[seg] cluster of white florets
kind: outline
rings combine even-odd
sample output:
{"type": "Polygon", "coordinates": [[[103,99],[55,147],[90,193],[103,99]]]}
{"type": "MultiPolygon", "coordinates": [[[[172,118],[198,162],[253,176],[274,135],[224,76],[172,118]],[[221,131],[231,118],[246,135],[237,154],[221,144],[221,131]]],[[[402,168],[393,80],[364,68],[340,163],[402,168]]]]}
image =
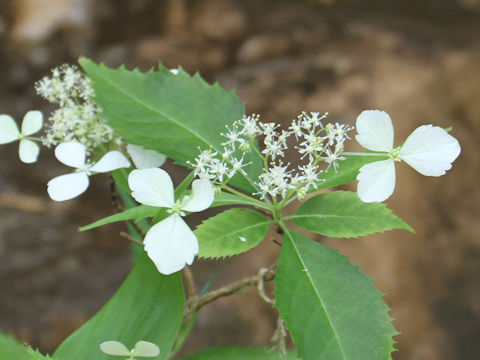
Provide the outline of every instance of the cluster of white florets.
{"type": "Polygon", "coordinates": [[[312,187],[316,189],[321,180],[318,175],[326,168],[321,163],[326,163],[328,167],[332,166],[337,169],[338,161],[343,160],[342,154],[345,140],[349,139],[348,133],[352,128],[346,125],[336,123],[323,126],[322,121],[327,115],[314,112],[308,114],[303,111],[291,124],[287,130],[280,129],[280,125],[273,123],[260,123],[258,115],[245,116],[237,122],[222,135],[228,139],[223,144],[223,152],[219,154],[210,149],[202,151],[192,164],[198,177],[208,179],[218,186],[224,184],[238,172],[245,174],[244,166],[249,165],[244,163],[245,154],[254,149],[256,138],[261,137],[262,148],[259,154],[263,159],[265,166],[263,172],[255,183],[258,193],[262,199],[268,195],[273,198],[285,198],[289,192],[295,192],[301,199],[312,187]],[[295,147],[305,163],[292,170],[289,163],[284,163],[285,153],[288,147],[287,141],[293,134],[299,144],[295,147]]]}
{"type": "Polygon", "coordinates": [[[35,89],[38,94],[47,100],[52,103],[58,104],[60,107],[52,113],[48,121],[45,135],[42,140],[45,145],[49,147],[64,142],[76,141],[83,144],[89,149],[93,149],[103,143],[107,143],[113,139],[113,129],[106,124],[105,120],[100,117],[100,110],[94,101],[94,92],[89,79],[82,74],[76,67],[68,65],[63,66],[53,69],[51,76],[46,76],[35,84],[35,89]]]}

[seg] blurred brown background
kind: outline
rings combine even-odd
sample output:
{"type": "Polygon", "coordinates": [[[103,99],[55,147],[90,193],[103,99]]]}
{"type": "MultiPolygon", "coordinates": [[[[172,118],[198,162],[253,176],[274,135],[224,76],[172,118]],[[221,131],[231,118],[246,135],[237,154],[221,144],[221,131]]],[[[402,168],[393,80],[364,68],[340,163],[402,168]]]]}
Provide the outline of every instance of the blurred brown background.
{"type": "MultiPolygon", "coordinates": [[[[260,0],[135,0],[0,0],[0,112],[14,115],[19,122],[26,111],[36,108],[47,114],[52,109],[33,93],[33,83],[64,62],[74,63],[81,54],[115,67],[123,63],[146,70],[160,61],[172,68],[180,65],[193,74],[197,69],[209,82],[218,81],[224,88],[236,89],[248,112],[260,113],[265,121],[288,122],[301,111],[330,111],[330,120],[352,122],[361,110],[378,108],[388,111],[395,123],[397,145],[419,124],[430,123],[449,128],[462,145],[462,153],[451,171],[441,178],[425,178],[403,164],[397,166],[398,180],[395,194],[387,204],[417,230],[417,234],[396,231],[360,239],[324,240],[329,246],[336,247],[373,278],[384,293],[399,332],[396,359],[467,360],[480,357],[479,217],[480,47],[480,0],[371,1],[359,0],[260,0]]],[[[0,331],[8,332],[46,352],[50,351],[101,307],[119,286],[132,265],[127,241],[117,236],[123,226],[111,226],[86,233],[77,233],[77,227],[112,213],[107,178],[98,175],[87,193],[75,200],[57,204],[48,199],[45,189],[47,180],[66,171],[45,148],[37,165],[23,165],[17,158],[17,143],[0,147],[0,331]]],[[[193,350],[216,344],[262,344],[268,341],[275,327],[274,312],[253,291],[206,306],[187,348],[193,350]]],[[[194,268],[200,286],[213,270],[224,269],[215,287],[255,273],[259,267],[271,264],[279,248],[267,241],[256,250],[222,263],[197,262],[194,268]]]]}

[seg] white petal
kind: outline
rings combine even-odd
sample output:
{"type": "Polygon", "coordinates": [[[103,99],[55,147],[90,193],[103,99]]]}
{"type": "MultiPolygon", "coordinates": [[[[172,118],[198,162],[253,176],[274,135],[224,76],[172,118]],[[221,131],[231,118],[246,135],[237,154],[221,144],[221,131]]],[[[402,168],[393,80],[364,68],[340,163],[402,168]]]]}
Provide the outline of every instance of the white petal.
{"type": "Polygon", "coordinates": [[[192,193],[188,197],[181,209],[191,212],[197,212],[202,211],[208,208],[212,203],[214,199],[214,189],[212,185],[209,180],[203,179],[198,179],[193,181],[192,186],[192,193]]]}
{"type": "Polygon", "coordinates": [[[36,162],[40,151],[40,148],[38,144],[33,141],[27,139],[23,139],[20,141],[19,150],[19,156],[21,161],[25,163],[32,163],[36,162]]]}
{"type": "Polygon", "coordinates": [[[457,158],[460,153],[461,149],[458,141],[445,130],[439,127],[431,125],[423,125],[414,130],[407,139],[401,149],[400,154],[401,158],[408,164],[420,173],[426,176],[441,176],[452,167],[451,163],[457,158]]]}
{"type": "Polygon", "coordinates": [[[43,114],[39,111],[30,111],[25,114],[25,115],[23,119],[21,130],[22,134],[26,136],[31,135],[37,132],[42,128],[43,122],[43,114]]]}
{"type": "Polygon", "coordinates": [[[187,264],[191,265],[195,256],[198,252],[198,242],[196,237],[192,231],[179,215],[174,214],[154,225],[147,233],[144,242],[146,252],[155,264],[160,273],[167,275],[171,274],[180,270],[187,264]]]}
{"type": "Polygon", "coordinates": [[[395,184],[395,165],[393,159],[388,159],[367,164],[361,167],[358,175],[357,176],[358,183],[357,190],[358,195],[363,202],[381,202],[390,197],[394,190],[395,184]]]}
{"type": "Polygon", "coordinates": [[[103,156],[97,163],[90,168],[91,171],[99,173],[103,173],[115,170],[121,168],[127,168],[131,166],[130,162],[128,160],[121,152],[117,151],[110,151],[103,156]]]}
{"type": "Polygon", "coordinates": [[[134,164],[137,169],[153,168],[160,167],[166,161],[166,156],[154,150],[143,149],[143,147],[131,144],[127,144],[127,150],[134,164]]]}
{"type": "Polygon", "coordinates": [[[137,357],[155,357],[159,355],[160,354],[160,350],[158,346],[150,342],[143,341],[139,341],[135,344],[134,351],[134,355],[137,357]]]}
{"type": "Polygon", "coordinates": [[[128,177],[128,182],[129,186],[132,191],[132,196],[140,203],[147,205],[159,207],[166,207],[171,208],[174,204],[174,191],[173,184],[170,177],[167,172],[159,168],[153,168],[149,169],[133,170],[128,177]]]}
{"type": "Polygon", "coordinates": [[[356,136],[356,140],[365,148],[369,150],[376,151],[389,152],[393,150],[394,132],[392,122],[389,115],[386,112],[377,110],[365,110],[357,117],[356,124],[356,128],[358,133],[356,136]]]}
{"type": "Polygon", "coordinates": [[[85,172],[81,172],[63,175],[56,177],[48,182],[47,187],[48,185],[47,191],[51,199],[57,201],[63,201],[71,199],[76,197],[84,192],[88,188],[89,184],[89,179],[85,172]]]}
{"type": "Polygon", "coordinates": [[[78,168],[83,168],[85,165],[86,152],[86,148],[83,144],[76,142],[67,142],[58,145],[55,149],[55,155],[60,162],[71,167],[78,168]]]}
{"type": "Polygon", "coordinates": [[[15,121],[11,116],[7,115],[0,115],[0,144],[4,144],[12,142],[19,139],[20,134],[17,125],[15,121]]]}
{"type": "Polygon", "coordinates": [[[121,343],[117,341],[108,341],[101,344],[100,343],[100,348],[102,352],[108,355],[119,356],[130,356],[130,351],[121,343]]]}

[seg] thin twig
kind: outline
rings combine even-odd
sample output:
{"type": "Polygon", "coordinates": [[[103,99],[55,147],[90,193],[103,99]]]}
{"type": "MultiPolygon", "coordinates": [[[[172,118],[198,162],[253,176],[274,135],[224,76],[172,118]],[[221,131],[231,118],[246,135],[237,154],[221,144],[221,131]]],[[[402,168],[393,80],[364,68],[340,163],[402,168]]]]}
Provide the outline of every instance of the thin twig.
{"type": "Polygon", "coordinates": [[[197,297],[196,292],[196,290],[193,276],[192,272],[189,266],[185,266],[182,271],[183,276],[185,281],[188,299],[189,300],[193,299],[197,297]]]}
{"type": "Polygon", "coordinates": [[[258,273],[258,279],[257,288],[259,295],[263,300],[269,304],[273,305],[274,304],[274,300],[268,297],[265,292],[264,284],[265,278],[265,274],[270,270],[266,268],[261,268],[258,273]]]}
{"type": "Polygon", "coordinates": [[[274,333],[271,339],[272,348],[271,350],[277,349],[281,358],[282,359],[286,359],[286,340],[287,334],[284,321],[279,317],[277,320],[277,325],[274,333]]]}
{"type": "Polygon", "coordinates": [[[48,203],[40,197],[28,195],[12,193],[0,193],[0,207],[10,208],[27,212],[43,212],[48,207],[48,203]]]}
{"type": "Polygon", "coordinates": [[[130,241],[143,247],[144,245],[144,244],[133,237],[127,233],[125,232],[120,232],[120,236],[125,238],[130,241]]]}
{"type": "Polygon", "coordinates": [[[219,298],[227,296],[232,295],[250,287],[257,286],[260,281],[270,281],[275,277],[275,272],[276,264],[274,264],[260,274],[246,278],[221,288],[216,290],[211,291],[201,296],[195,298],[190,301],[187,307],[185,318],[188,319],[191,315],[197,311],[202,307],[210,303],[219,298]]]}
{"type": "Polygon", "coordinates": [[[130,222],[137,232],[144,238],[146,234],[146,230],[145,232],[135,221],[130,221],[130,222]]]}
{"type": "Polygon", "coordinates": [[[271,220],[273,219],[271,211],[258,207],[255,207],[255,211],[256,210],[264,214],[268,218],[271,220]]]}
{"type": "Polygon", "coordinates": [[[125,210],[125,208],[123,204],[119,201],[119,197],[116,188],[115,182],[113,176],[109,175],[109,183],[110,193],[112,204],[115,208],[116,210],[120,212],[125,210]]]}

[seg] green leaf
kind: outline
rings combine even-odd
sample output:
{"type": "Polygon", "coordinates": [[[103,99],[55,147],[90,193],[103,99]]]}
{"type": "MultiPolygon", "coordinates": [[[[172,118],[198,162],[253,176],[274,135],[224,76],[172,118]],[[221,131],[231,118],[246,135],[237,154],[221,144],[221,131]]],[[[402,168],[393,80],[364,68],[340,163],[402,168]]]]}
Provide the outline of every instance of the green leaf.
{"type": "Polygon", "coordinates": [[[47,355],[45,355],[41,354],[38,350],[34,350],[30,347],[29,346],[26,350],[27,353],[29,357],[27,358],[30,360],[48,360],[53,359],[47,355]]]}
{"type": "Polygon", "coordinates": [[[344,191],[336,191],[318,195],[308,200],[300,206],[296,213],[285,219],[293,219],[296,224],[305,229],[330,237],[338,237],[345,238],[356,237],[383,231],[395,229],[405,229],[413,232],[412,228],[382,203],[365,203],[360,200],[356,193],[344,191]]]}
{"type": "Polygon", "coordinates": [[[194,232],[198,239],[199,243],[199,257],[206,258],[215,258],[235,255],[249,250],[257,245],[263,240],[268,230],[269,224],[272,222],[257,212],[249,209],[239,208],[233,208],[208,219],[201,224],[194,232]]]}
{"type": "Polygon", "coordinates": [[[380,360],[391,359],[390,352],[395,351],[392,337],[398,334],[391,324],[391,318],[388,314],[389,308],[382,300],[383,295],[372,283],[372,279],[360,272],[358,267],[349,263],[348,259],[337,252],[290,229],[286,229],[275,280],[276,305],[298,349],[299,357],[305,360],[327,359],[332,360],[380,360]]]}
{"type": "Polygon", "coordinates": [[[140,205],[133,208],[128,209],[120,213],[109,216],[82,227],[78,230],[85,231],[102,226],[108,224],[121,221],[134,220],[139,221],[144,219],[148,217],[153,217],[157,215],[162,209],[161,208],[144,205],[140,205]]]}
{"type": "Polygon", "coordinates": [[[349,156],[344,160],[339,162],[339,167],[336,172],[333,166],[319,176],[319,179],[324,179],[325,181],[320,183],[317,189],[313,188],[312,187],[311,192],[322,189],[324,189],[338,186],[356,181],[356,178],[361,167],[365,164],[385,159],[383,157],[373,156],[349,156]]]}
{"type": "MultiPolygon", "coordinates": [[[[187,161],[193,161],[198,154],[198,148],[205,150],[211,147],[218,152],[223,152],[222,142],[226,139],[219,134],[225,131],[225,126],[241,119],[245,112],[244,105],[240,103],[235,93],[226,91],[217,84],[209,85],[197,74],[192,77],[181,69],[176,76],[159,63],[158,71],[141,72],[137,70],[129,71],[123,67],[111,69],[102,64],[98,65],[83,57],[79,62],[92,82],[96,95],[96,102],[103,110],[102,115],[115,130],[121,136],[128,142],[156,150],[172,158],[181,165],[188,166],[187,161]]],[[[249,191],[255,191],[253,183],[261,172],[262,164],[260,157],[253,150],[245,158],[245,162],[253,162],[245,169],[249,176],[237,174],[231,183],[249,191]]]]}
{"type": "Polygon", "coordinates": [[[185,302],[180,272],[166,277],[159,273],[144,251],[137,259],[136,263],[129,276],[114,296],[96,315],[64,341],[56,351],[54,355],[59,360],[93,359],[98,360],[112,360],[112,357],[102,353],[99,348],[99,344],[106,341],[115,340],[125,344],[130,350],[140,340],[151,342],[159,346],[161,351],[160,356],[155,358],[157,360],[166,359],[173,343],[182,320],[185,302]]]}
{"type": "Polygon", "coordinates": [[[12,337],[0,333],[0,359],[23,360],[43,360],[52,359],[48,356],[45,356],[38,352],[32,349],[28,346],[24,346],[12,337]]]}
{"type": "Polygon", "coordinates": [[[9,359],[22,360],[26,360],[31,359],[26,351],[25,347],[20,344],[12,337],[0,334],[0,359],[9,359]]]}
{"type": "MultiPolygon", "coordinates": [[[[281,358],[277,350],[266,347],[238,347],[217,347],[205,350],[186,357],[182,360],[254,360],[280,360],[281,358]]],[[[291,360],[297,359],[295,351],[288,351],[286,359],[291,360]]]]}

